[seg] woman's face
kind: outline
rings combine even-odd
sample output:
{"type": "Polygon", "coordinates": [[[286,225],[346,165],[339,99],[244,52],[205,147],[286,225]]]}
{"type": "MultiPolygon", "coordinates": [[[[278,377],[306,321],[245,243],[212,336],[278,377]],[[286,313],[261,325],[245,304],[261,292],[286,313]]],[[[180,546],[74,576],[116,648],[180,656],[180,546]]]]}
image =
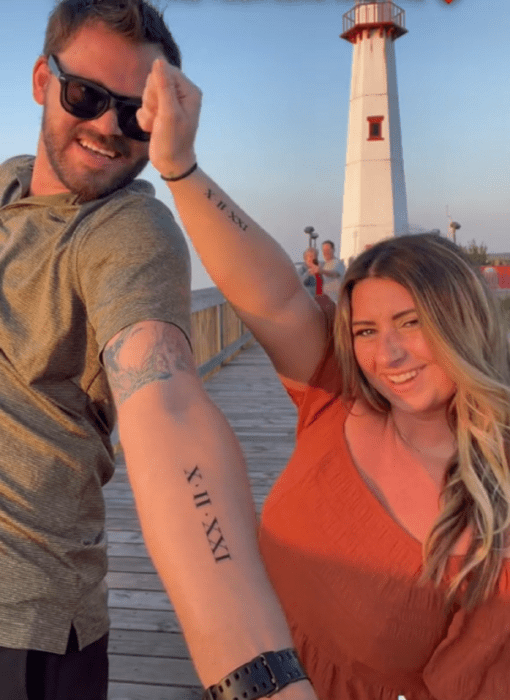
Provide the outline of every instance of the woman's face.
{"type": "Polygon", "coordinates": [[[314,260],[316,259],[316,253],[313,251],[305,251],[304,256],[304,260],[305,264],[309,267],[314,264],[314,260]]]}
{"type": "Polygon", "coordinates": [[[352,293],[352,331],[355,356],[363,373],[372,386],[390,402],[393,408],[412,413],[429,413],[444,409],[456,390],[456,386],[447,373],[437,361],[424,336],[412,296],[404,287],[390,279],[378,278],[368,278],[356,283],[352,293]]]}

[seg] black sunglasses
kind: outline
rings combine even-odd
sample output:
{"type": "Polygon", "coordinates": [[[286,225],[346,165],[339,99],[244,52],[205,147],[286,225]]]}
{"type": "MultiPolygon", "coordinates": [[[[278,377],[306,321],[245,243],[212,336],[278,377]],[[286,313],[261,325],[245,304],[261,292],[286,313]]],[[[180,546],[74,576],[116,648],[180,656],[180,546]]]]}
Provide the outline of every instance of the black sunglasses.
{"type": "Polygon", "coordinates": [[[125,136],[132,139],[146,142],[150,140],[150,134],[139,127],[136,116],[136,112],[142,105],[142,99],[125,97],[116,94],[93,82],[80,77],[65,73],[60,68],[55,56],[51,55],[48,58],[48,65],[51,71],[59,80],[61,84],[60,101],[62,106],[67,112],[80,119],[87,120],[97,119],[110,109],[115,108],[120,129],[125,136]]]}

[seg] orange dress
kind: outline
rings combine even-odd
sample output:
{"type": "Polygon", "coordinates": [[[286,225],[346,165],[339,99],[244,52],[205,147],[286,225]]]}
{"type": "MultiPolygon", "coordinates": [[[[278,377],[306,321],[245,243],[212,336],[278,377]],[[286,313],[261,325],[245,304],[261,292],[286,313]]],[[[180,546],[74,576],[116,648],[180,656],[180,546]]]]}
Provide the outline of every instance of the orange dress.
{"type": "Polygon", "coordinates": [[[299,410],[296,451],[269,496],[261,518],[260,545],[270,577],[281,599],[298,650],[320,700],[396,700],[400,694],[408,700],[510,700],[510,561],[505,559],[497,596],[468,614],[458,604],[448,616],[442,611],[447,583],[459,569],[462,556],[451,556],[442,586],[417,585],[422,568],[421,544],[395,521],[368,488],[349,455],[343,428],[348,411],[338,398],[338,370],[331,345],[308,388],[302,392],[289,391],[299,410]]]}

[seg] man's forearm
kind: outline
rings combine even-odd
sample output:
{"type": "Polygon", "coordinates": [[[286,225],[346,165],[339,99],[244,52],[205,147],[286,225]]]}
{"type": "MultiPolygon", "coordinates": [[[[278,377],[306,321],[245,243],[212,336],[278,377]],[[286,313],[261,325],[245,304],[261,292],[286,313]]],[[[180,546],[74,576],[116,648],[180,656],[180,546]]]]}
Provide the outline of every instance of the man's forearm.
{"type": "Polygon", "coordinates": [[[293,646],[282,610],[269,582],[258,551],[254,511],[242,455],[234,435],[219,410],[211,402],[190,409],[177,420],[163,411],[137,413],[131,404],[128,415],[119,415],[120,436],[147,546],[178,615],[197,670],[204,685],[214,684],[232,670],[263,651],[293,646]]]}

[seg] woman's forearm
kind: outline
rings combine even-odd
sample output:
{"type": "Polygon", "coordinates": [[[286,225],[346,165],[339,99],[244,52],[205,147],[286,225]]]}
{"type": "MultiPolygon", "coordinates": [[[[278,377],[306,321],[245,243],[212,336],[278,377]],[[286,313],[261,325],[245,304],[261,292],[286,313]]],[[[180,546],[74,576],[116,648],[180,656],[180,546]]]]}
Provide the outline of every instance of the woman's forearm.
{"type": "Polygon", "coordinates": [[[194,140],[198,123],[201,99],[201,91],[177,69],[158,58],[154,63],[144,91],[142,108],[137,113],[138,122],[144,130],[151,133],[149,153],[152,164],[167,182],[184,225],[209,275],[265,349],[278,372],[290,380],[305,382],[311,377],[327,341],[326,323],[321,310],[303,287],[292,262],[277,242],[257,225],[222,189],[199,168],[195,169],[194,140]],[[296,344],[296,338],[304,339],[302,343],[296,344]]]}
{"type": "Polygon", "coordinates": [[[269,317],[276,314],[301,287],[294,265],[278,243],[260,227],[239,207],[229,197],[218,185],[198,168],[193,174],[182,180],[167,183],[171,191],[180,216],[196,250],[212,279],[233,305],[241,311],[257,317],[269,317]]]}

